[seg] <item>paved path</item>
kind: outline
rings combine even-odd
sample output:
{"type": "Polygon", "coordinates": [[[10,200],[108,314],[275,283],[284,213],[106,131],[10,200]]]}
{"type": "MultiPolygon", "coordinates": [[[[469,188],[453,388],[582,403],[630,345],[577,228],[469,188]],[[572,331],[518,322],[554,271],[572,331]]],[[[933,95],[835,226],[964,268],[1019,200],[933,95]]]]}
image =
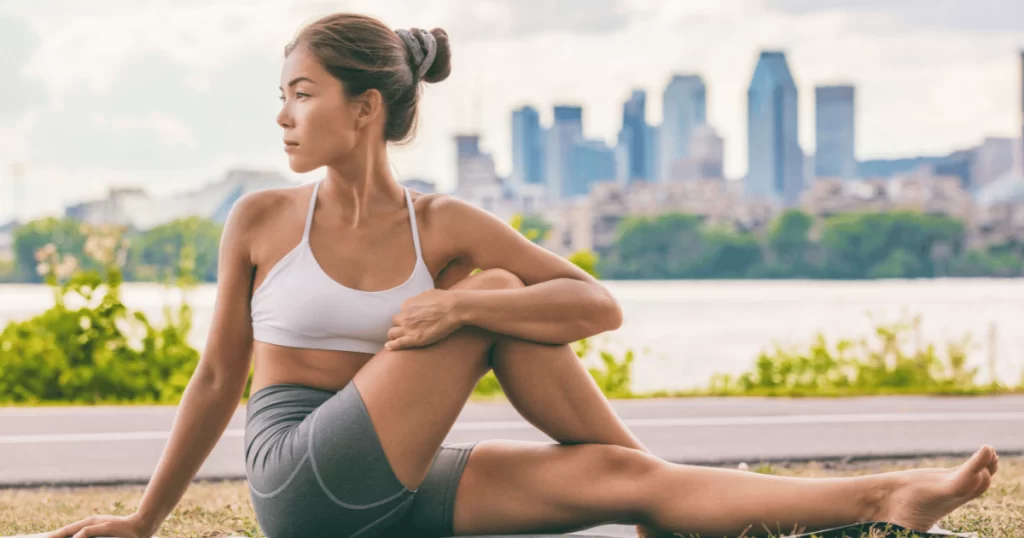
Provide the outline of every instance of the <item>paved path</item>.
{"type": "MultiPolygon", "coordinates": [[[[798,399],[722,398],[635,400],[612,402],[616,410],[638,437],[657,455],[672,462],[713,464],[778,460],[916,456],[938,454],[968,454],[985,442],[1005,453],[1024,453],[1024,396],[993,397],[899,397],[844,399],[798,399]]],[[[148,480],[161,453],[176,407],[144,407],[0,408],[0,486],[64,483],[101,483],[148,480]]],[[[468,403],[445,442],[457,442],[498,438],[545,441],[552,440],[519,417],[510,405],[503,403],[468,403]]],[[[199,477],[244,477],[242,442],[245,413],[240,406],[227,431],[199,472],[199,477]]]]}
{"type": "MultiPolygon", "coordinates": [[[[986,442],[1004,453],[1024,453],[1024,396],[966,398],[898,397],[852,399],[810,399],[712,398],[615,401],[613,407],[651,451],[668,460],[683,463],[719,464],[750,461],[917,456],[939,454],[967,454],[986,442]]],[[[0,408],[0,486],[50,484],[147,482],[165,443],[176,409],[172,407],[72,407],[68,408],[0,408]]],[[[521,419],[508,403],[468,404],[445,442],[456,442],[497,438],[545,441],[552,440],[521,419]]],[[[199,472],[199,477],[244,478],[242,440],[245,412],[240,406],[223,437],[199,472]]],[[[578,535],[635,536],[631,527],[610,525],[582,531],[578,535]]]]}

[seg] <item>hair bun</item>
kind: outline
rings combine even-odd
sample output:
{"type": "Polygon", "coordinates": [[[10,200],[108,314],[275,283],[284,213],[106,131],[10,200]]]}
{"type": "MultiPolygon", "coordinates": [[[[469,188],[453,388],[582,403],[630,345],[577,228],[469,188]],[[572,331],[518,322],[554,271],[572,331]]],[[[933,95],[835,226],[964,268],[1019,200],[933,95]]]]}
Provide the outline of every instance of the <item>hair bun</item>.
{"type": "Polygon", "coordinates": [[[451,50],[447,32],[440,28],[435,28],[429,31],[436,41],[436,52],[433,61],[423,76],[423,80],[429,83],[435,83],[443,81],[450,75],[451,69],[451,50]]]}

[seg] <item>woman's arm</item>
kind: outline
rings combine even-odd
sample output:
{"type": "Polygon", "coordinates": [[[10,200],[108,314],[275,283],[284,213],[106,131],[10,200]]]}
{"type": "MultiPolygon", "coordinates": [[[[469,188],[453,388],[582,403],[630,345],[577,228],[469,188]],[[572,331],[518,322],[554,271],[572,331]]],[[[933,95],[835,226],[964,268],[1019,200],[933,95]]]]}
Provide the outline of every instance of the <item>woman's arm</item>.
{"type": "Polygon", "coordinates": [[[461,266],[485,269],[502,268],[515,274],[526,284],[525,288],[502,290],[451,290],[453,314],[462,324],[473,325],[495,332],[543,343],[562,344],[618,328],[622,321],[621,309],[613,296],[599,281],[567,260],[530,241],[509,225],[490,213],[447,195],[432,200],[428,210],[431,226],[443,231],[461,266]]]}
{"type": "Polygon", "coordinates": [[[254,266],[251,259],[250,239],[266,199],[256,194],[242,197],[234,206],[225,223],[219,248],[217,289],[213,317],[202,357],[181,399],[167,444],[138,508],[138,517],[154,532],[178,503],[199,469],[222,435],[238,406],[245,387],[252,359],[252,330],[249,298],[254,266]]]}

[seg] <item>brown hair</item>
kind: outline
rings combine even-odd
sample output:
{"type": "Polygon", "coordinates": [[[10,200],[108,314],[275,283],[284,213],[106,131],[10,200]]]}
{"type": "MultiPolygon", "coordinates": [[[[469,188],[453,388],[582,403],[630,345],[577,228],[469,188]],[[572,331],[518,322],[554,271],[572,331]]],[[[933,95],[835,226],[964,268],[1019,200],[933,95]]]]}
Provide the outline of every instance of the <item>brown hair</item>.
{"type": "MultiPolygon", "coordinates": [[[[325,16],[303,27],[285,49],[286,58],[297,46],[305,46],[330,74],[342,82],[347,96],[353,99],[371,88],[381,92],[386,109],[385,141],[402,143],[412,139],[416,124],[419,81],[414,76],[420,66],[412,65],[413,56],[397,33],[375,18],[358,14],[338,13],[325,16]]],[[[423,82],[434,83],[447,79],[451,70],[451,52],[447,34],[443,29],[435,28],[430,31],[436,40],[436,56],[422,78],[423,82]]]]}

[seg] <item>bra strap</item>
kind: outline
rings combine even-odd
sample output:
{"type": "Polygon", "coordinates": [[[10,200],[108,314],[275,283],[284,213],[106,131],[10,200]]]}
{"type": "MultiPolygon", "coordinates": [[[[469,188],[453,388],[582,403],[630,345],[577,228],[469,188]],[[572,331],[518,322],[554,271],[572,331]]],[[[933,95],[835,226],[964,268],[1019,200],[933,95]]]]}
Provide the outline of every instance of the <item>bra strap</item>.
{"type": "Polygon", "coordinates": [[[312,219],[317,198],[318,191],[321,181],[317,181],[314,187],[310,200],[303,234],[303,241],[308,242],[312,219]]]}
{"type": "Polygon", "coordinates": [[[410,217],[411,229],[417,258],[421,260],[422,256],[415,211],[411,195],[408,188],[404,188],[407,202],[407,205],[410,217]]]}

